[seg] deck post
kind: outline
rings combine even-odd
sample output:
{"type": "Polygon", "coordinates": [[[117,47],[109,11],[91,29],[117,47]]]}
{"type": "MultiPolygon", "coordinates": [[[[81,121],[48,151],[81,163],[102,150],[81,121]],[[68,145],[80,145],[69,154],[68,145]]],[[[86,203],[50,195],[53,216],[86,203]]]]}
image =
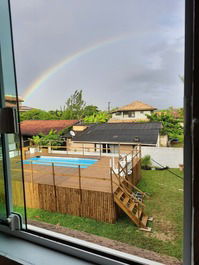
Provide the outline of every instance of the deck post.
{"type": "Polygon", "coordinates": [[[78,171],[79,179],[79,183],[80,197],[79,212],[79,216],[81,217],[82,216],[81,212],[83,211],[81,211],[82,205],[82,195],[81,180],[81,169],[79,164],[78,167],[78,171]]]}
{"type": "Polygon", "coordinates": [[[31,164],[31,181],[32,191],[34,194],[33,183],[33,167],[32,160],[30,166],[31,164]]]}
{"type": "Polygon", "coordinates": [[[141,160],[141,144],[139,144],[139,157],[141,160]]]}
{"type": "Polygon", "coordinates": [[[132,152],[131,163],[131,172],[132,170],[131,175],[131,183],[134,184],[135,184],[134,181],[134,171],[133,173],[134,167],[134,153],[133,155],[134,152],[132,148],[132,152]]]}
{"type": "Polygon", "coordinates": [[[33,183],[33,167],[32,160],[30,164],[31,166],[31,183],[33,183]]]}
{"type": "MultiPolygon", "coordinates": [[[[111,166],[110,169],[110,177],[111,183],[110,181],[111,185],[111,193],[113,196],[113,179],[112,170],[113,170],[111,166]]],[[[113,199],[114,201],[114,198],[113,199]]]]}
{"type": "Polygon", "coordinates": [[[57,196],[56,187],[55,178],[55,174],[54,163],[52,163],[52,168],[53,182],[53,187],[54,191],[55,201],[56,213],[57,211],[57,196]]]}
{"type": "Polygon", "coordinates": [[[126,179],[128,179],[128,167],[127,160],[128,162],[127,158],[127,154],[125,158],[126,162],[126,179]]]}
{"type": "Polygon", "coordinates": [[[101,142],[99,145],[100,157],[101,159],[101,142]]]}
{"type": "Polygon", "coordinates": [[[84,144],[82,144],[83,155],[84,157],[84,144]]]}
{"type": "Polygon", "coordinates": [[[116,211],[114,199],[113,182],[113,174],[112,173],[113,169],[114,168],[110,167],[110,173],[111,187],[111,193],[113,206],[113,210],[115,214],[115,221],[117,217],[116,214],[117,216],[116,211]]]}

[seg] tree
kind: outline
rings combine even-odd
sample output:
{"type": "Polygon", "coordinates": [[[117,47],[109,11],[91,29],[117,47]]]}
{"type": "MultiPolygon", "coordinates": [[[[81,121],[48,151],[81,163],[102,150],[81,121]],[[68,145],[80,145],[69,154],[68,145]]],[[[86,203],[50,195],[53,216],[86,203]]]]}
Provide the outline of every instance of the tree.
{"type": "Polygon", "coordinates": [[[61,110],[57,110],[53,111],[55,110],[51,110],[48,112],[50,115],[51,119],[56,120],[62,119],[61,118],[63,114],[63,111],[61,110]]]}
{"type": "Polygon", "coordinates": [[[150,115],[146,115],[149,120],[152,121],[157,121],[162,123],[163,127],[160,133],[163,135],[168,135],[169,139],[172,139],[176,138],[180,141],[184,140],[183,139],[183,128],[180,123],[182,121],[171,114],[170,110],[166,111],[158,113],[154,113],[150,115]]]}
{"type": "Polygon", "coordinates": [[[51,114],[43,110],[37,109],[32,109],[32,110],[25,112],[20,113],[20,119],[21,121],[28,120],[48,120],[52,119],[52,118],[51,114]]]}
{"type": "Polygon", "coordinates": [[[97,106],[91,105],[87,105],[84,109],[84,116],[87,117],[85,116],[90,116],[95,114],[99,112],[99,110],[97,106]]]}
{"type": "Polygon", "coordinates": [[[42,134],[37,135],[32,137],[32,139],[30,139],[33,143],[34,145],[39,146],[43,145],[44,146],[48,145],[57,146],[61,145],[62,141],[61,136],[56,130],[51,130],[47,135],[40,133],[42,134]]]}
{"type": "Polygon", "coordinates": [[[66,119],[81,119],[83,116],[84,109],[86,104],[82,97],[82,90],[78,91],[79,90],[76,90],[73,95],[72,95],[67,99],[64,111],[63,112],[63,116],[66,117],[68,118],[66,119]]]}
{"type": "Polygon", "coordinates": [[[32,136],[34,137],[30,138],[29,139],[34,145],[39,146],[41,145],[41,137],[39,135],[35,135],[37,136],[32,136]]]}
{"type": "Polygon", "coordinates": [[[111,115],[107,112],[106,111],[103,111],[99,112],[90,116],[87,116],[83,119],[85,123],[102,123],[106,122],[110,119],[111,115]]]}

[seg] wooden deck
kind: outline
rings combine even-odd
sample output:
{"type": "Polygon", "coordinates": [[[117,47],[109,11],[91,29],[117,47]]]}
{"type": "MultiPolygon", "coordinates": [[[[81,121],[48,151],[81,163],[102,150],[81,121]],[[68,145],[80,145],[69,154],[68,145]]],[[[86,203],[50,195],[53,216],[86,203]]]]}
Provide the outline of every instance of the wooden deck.
{"type": "MultiPolygon", "coordinates": [[[[48,166],[32,164],[24,165],[25,181],[30,182],[41,184],[45,184],[54,185],[61,187],[73,188],[78,189],[94,191],[98,191],[111,193],[111,187],[110,164],[110,158],[106,157],[101,157],[100,159],[96,157],[87,156],[86,158],[93,159],[99,159],[96,163],[88,167],[89,168],[80,169],[80,173],[78,168],[74,168],[59,166],[54,166],[54,171],[52,166],[48,166]]],[[[85,158],[85,156],[77,155],[79,156],[69,155],[62,155],[48,154],[48,156],[61,157],[59,156],[66,157],[80,157],[85,158]]],[[[114,190],[117,188],[113,185],[114,190]]],[[[41,156],[41,153],[36,154],[41,156]]],[[[117,161],[115,158],[115,164],[117,161]]]]}
{"type": "MultiPolygon", "coordinates": [[[[116,176],[110,173],[110,157],[97,157],[76,155],[61,155],[41,153],[37,153],[33,156],[44,155],[60,157],[75,157],[94,158],[99,160],[96,163],[84,169],[73,168],[60,166],[48,166],[32,164],[24,164],[25,192],[26,204],[28,208],[32,208],[43,209],[49,211],[91,218],[105,222],[114,223],[118,216],[118,208],[115,204],[113,194],[117,188],[116,184],[111,185],[111,174],[113,182],[118,183],[116,176]]],[[[12,182],[13,190],[15,191],[13,197],[14,205],[23,205],[22,195],[23,191],[21,183],[16,177],[12,182]]],[[[129,180],[131,181],[135,178],[136,180],[140,178],[140,165],[139,160],[135,159],[133,164],[134,168],[129,180]]],[[[20,170],[20,164],[14,163],[13,173],[16,171],[20,170]]],[[[115,157],[115,164],[116,166],[118,161],[115,157]]]]}

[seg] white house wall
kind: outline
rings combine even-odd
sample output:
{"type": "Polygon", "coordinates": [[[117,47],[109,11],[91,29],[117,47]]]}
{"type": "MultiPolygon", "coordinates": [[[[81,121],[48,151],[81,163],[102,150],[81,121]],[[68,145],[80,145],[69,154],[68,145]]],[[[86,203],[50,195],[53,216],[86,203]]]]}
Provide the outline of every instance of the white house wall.
{"type": "Polygon", "coordinates": [[[143,113],[140,111],[134,111],[135,113],[135,117],[130,117],[129,118],[128,113],[123,112],[122,111],[120,115],[116,115],[116,113],[113,113],[112,115],[112,119],[123,120],[121,119],[129,120],[127,119],[131,120],[133,119],[138,120],[142,120],[147,119],[146,114],[149,115],[153,114],[152,113],[152,111],[143,111],[143,113]]]}
{"type": "MultiPolygon", "coordinates": [[[[152,159],[164,166],[167,166],[171,168],[178,168],[179,166],[179,164],[183,164],[183,148],[162,147],[150,147],[142,146],[141,151],[142,157],[144,157],[146,155],[150,155],[152,159]]],[[[152,161],[153,165],[159,167],[157,166],[159,165],[152,161]]]]}

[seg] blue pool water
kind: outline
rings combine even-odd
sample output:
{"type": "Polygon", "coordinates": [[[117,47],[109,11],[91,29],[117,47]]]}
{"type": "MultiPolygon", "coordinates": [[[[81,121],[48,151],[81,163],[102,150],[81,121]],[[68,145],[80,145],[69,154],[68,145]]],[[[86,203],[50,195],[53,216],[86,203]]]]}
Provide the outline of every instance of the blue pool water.
{"type": "Polygon", "coordinates": [[[80,165],[81,168],[86,168],[92,165],[98,161],[99,160],[93,159],[77,158],[59,157],[41,156],[36,156],[38,157],[33,157],[29,159],[23,161],[24,164],[31,164],[32,161],[32,164],[37,164],[41,165],[52,166],[52,163],[54,163],[54,166],[58,166],[69,167],[77,168],[80,165]]]}

